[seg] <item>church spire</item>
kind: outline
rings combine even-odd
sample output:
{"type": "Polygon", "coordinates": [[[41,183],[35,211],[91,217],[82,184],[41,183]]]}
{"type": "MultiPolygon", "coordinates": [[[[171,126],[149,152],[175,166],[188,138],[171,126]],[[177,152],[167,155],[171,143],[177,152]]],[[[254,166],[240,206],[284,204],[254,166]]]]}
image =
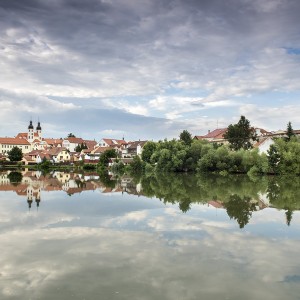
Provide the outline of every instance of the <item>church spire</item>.
{"type": "Polygon", "coordinates": [[[34,129],[32,122],[32,120],[30,120],[30,125],[29,123],[28,129],[34,129]]]}
{"type": "Polygon", "coordinates": [[[38,121],[38,126],[37,124],[36,130],[42,130],[40,123],[40,121],[38,121]]]}

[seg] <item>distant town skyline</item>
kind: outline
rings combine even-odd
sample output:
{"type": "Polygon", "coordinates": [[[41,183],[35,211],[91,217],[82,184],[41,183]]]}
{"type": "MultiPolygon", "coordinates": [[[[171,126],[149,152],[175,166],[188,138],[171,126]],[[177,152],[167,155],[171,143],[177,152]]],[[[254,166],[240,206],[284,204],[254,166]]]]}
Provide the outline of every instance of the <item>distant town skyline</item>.
{"type": "Polygon", "coordinates": [[[218,127],[223,128],[238,121],[243,114],[253,126],[272,131],[285,129],[290,120],[294,129],[300,129],[300,31],[299,20],[300,2],[296,0],[255,0],[251,1],[235,0],[222,1],[218,0],[167,0],[163,1],[141,0],[61,0],[53,1],[31,0],[2,0],[0,4],[0,69],[0,136],[14,136],[26,129],[30,120],[34,122],[41,121],[45,137],[64,138],[70,131],[77,136],[89,139],[114,138],[123,138],[127,140],[175,138],[184,128],[194,135],[201,135],[218,127]]]}

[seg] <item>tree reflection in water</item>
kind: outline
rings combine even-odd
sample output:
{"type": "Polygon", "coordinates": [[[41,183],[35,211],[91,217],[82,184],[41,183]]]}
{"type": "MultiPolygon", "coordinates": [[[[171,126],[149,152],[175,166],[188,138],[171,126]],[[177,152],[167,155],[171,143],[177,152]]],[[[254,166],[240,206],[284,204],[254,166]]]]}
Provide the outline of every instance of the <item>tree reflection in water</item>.
{"type": "Polygon", "coordinates": [[[245,228],[244,227],[249,221],[252,215],[252,212],[256,210],[255,203],[251,203],[251,199],[250,197],[246,197],[242,198],[237,195],[231,195],[229,201],[225,203],[225,207],[228,215],[231,219],[235,219],[241,228],[245,228]]]}
{"type": "Polygon", "coordinates": [[[0,173],[1,177],[0,185],[5,191],[9,182],[12,190],[17,192],[17,185],[27,185],[27,195],[36,196],[41,202],[40,193],[43,189],[52,190],[62,190],[71,195],[83,191],[98,189],[108,192],[125,192],[129,194],[142,195],[150,198],[156,197],[165,204],[177,204],[182,212],[186,213],[190,210],[193,204],[208,204],[225,209],[230,218],[236,220],[240,228],[244,228],[249,223],[253,212],[268,207],[273,207],[285,211],[286,224],[290,226],[294,210],[300,210],[300,177],[258,177],[250,178],[244,175],[236,175],[220,176],[209,174],[190,174],[160,173],[125,175],[120,174],[116,176],[108,173],[74,173],[54,172],[50,174],[44,174],[32,171],[19,172],[13,171],[0,173]]]}
{"type": "Polygon", "coordinates": [[[240,228],[244,228],[250,221],[253,212],[268,207],[273,207],[279,209],[285,210],[286,220],[287,225],[290,225],[292,219],[293,211],[300,209],[300,177],[256,177],[251,179],[247,176],[243,175],[221,176],[213,175],[169,174],[153,174],[150,176],[145,176],[141,178],[144,196],[152,197],[155,196],[165,203],[178,204],[180,209],[184,212],[188,211],[193,203],[217,203],[219,207],[223,207],[230,218],[236,220],[240,228]]]}

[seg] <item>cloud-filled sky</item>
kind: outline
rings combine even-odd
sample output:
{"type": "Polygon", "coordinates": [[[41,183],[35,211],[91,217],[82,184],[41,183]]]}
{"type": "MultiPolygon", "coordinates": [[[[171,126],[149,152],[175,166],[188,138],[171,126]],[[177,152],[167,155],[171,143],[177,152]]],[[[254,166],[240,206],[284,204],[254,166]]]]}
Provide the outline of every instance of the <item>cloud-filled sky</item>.
{"type": "Polygon", "coordinates": [[[300,2],[296,0],[133,0],[54,0],[50,1],[34,0],[0,0],[0,136],[13,136],[26,130],[30,119],[35,123],[39,119],[43,128],[43,135],[49,137],[63,137],[71,131],[77,136],[99,140],[104,137],[135,139],[158,139],[177,137],[184,128],[194,135],[203,134],[218,127],[226,127],[244,115],[249,119],[252,125],[270,130],[285,129],[289,120],[295,129],[300,128],[300,20],[300,2]]]}

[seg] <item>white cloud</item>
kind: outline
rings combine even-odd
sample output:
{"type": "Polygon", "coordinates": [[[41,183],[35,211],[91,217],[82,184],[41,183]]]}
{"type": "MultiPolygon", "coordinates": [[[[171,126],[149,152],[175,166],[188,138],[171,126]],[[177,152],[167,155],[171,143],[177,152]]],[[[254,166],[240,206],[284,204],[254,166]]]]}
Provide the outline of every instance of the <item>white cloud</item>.
{"type": "Polygon", "coordinates": [[[299,118],[300,110],[300,105],[286,105],[279,107],[259,106],[251,104],[245,104],[240,107],[240,114],[247,116],[248,119],[251,120],[251,124],[256,125],[254,126],[265,128],[268,130],[273,130],[286,129],[288,122],[291,121],[294,129],[298,129],[300,126],[299,118]]]}
{"type": "MultiPolygon", "coordinates": [[[[253,1],[238,1],[228,5],[214,1],[207,5],[203,2],[187,1],[156,3],[146,0],[138,4],[131,1],[115,1],[97,2],[83,6],[73,6],[61,1],[45,4],[28,2],[14,5],[5,2],[0,5],[1,18],[0,23],[1,33],[0,48],[1,74],[0,89],[25,95],[36,97],[52,112],[56,109],[71,110],[79,106],[85,107],[84,99],[92,98],[109,104],[104,107],[118,108],[130,113],[144,116],[165,117],[182,121],[195,118],[195,113],[204,108],[217,118],[232,119],[237,112],[237,105],[248,103],[255,105],[262,99],[270,100],[273,93],[285,92],[296,93],[300,88],[300,80],[299,55],[297,55],[299,30],[297,26],[298,16],[298,3],[283,0],[253,1]],[[54,103],[44,102],[45,97],[54,99],[60,97],[83,98],[75,107],[70,103],[54,103]],[[226,116],[223,115],[222,107],[233,107],[232,111],[226,110],[226,116]],[[295,49],[294,55],[287,49],[295,49]],[[150,99],[149,103],[145,103],[145,99],[150,99]]],[[[27,113],[40,113],[40,109],[20,104],[17,109],[24,114],[15,115],[15,119],[23,117],[27,113]]],[[[11,111],[10,104],[3,102],[3,106],[7,111],[11,111]]],[[[289,99],[285,99],[286,104],[291,103],[289,99]]],[[[15,102],[8,98],[8,102],[15,102]]]]}

